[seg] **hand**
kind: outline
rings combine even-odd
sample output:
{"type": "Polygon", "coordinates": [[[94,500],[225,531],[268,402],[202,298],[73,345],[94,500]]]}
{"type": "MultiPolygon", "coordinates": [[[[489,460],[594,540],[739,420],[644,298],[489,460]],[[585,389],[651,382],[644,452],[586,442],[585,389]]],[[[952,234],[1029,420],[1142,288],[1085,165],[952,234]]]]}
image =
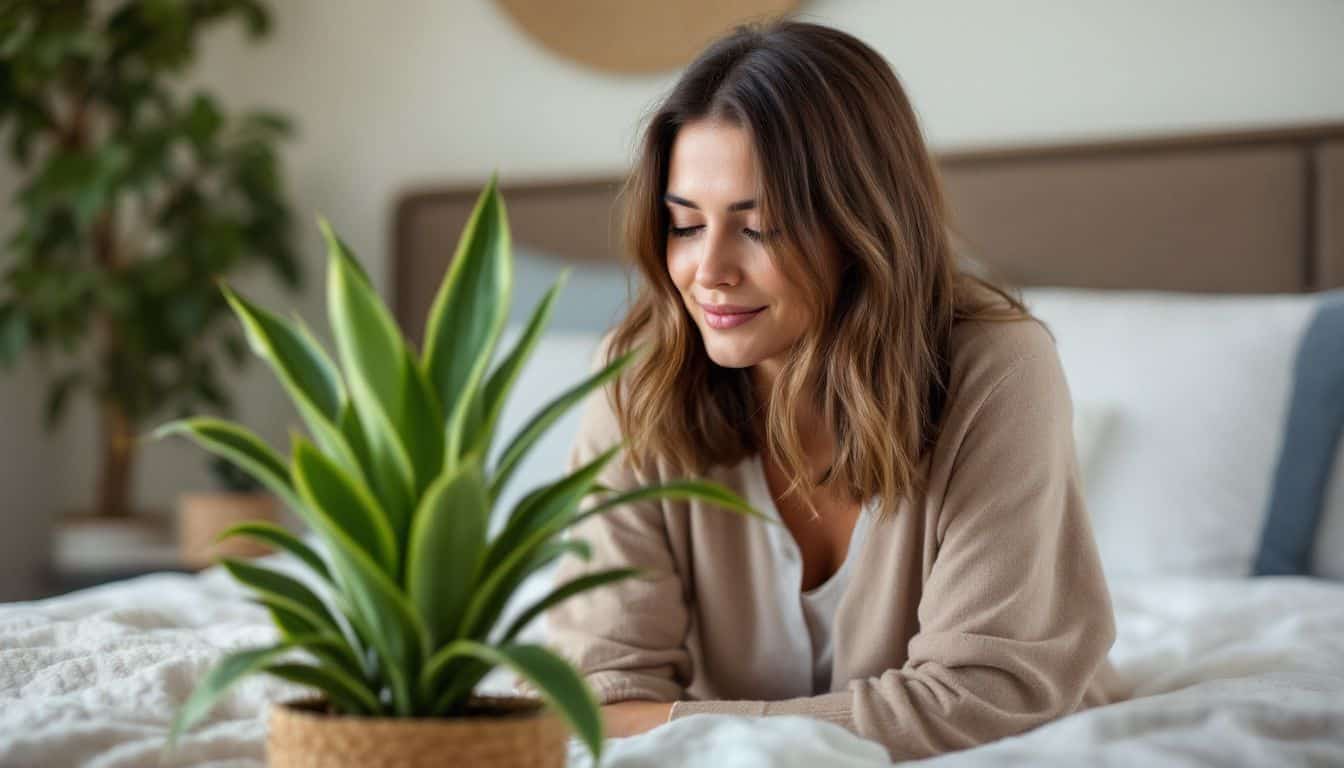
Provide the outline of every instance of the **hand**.
{"type": "Polygon", "coordinates": [[[668,721],[673,704],[664,702],[630,700],[607,705],[601,707],[606,736],[618,738],[637,735],[650,730],[668,721]]]}

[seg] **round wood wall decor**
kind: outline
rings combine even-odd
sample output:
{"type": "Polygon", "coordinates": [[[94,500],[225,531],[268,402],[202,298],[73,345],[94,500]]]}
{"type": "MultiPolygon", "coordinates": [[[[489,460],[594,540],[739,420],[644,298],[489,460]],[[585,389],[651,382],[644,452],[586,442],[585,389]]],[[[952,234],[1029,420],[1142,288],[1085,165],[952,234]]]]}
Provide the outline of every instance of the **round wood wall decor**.
{"type": "Polygon", "coordinates": [[[498,5],[529,35],[555,54],[584,65],[604,71],[624,73],[652,73],[685,66],[709,42],[743,21],[779,16],[796,10],[798,0],[497,0],[498,5]]]}

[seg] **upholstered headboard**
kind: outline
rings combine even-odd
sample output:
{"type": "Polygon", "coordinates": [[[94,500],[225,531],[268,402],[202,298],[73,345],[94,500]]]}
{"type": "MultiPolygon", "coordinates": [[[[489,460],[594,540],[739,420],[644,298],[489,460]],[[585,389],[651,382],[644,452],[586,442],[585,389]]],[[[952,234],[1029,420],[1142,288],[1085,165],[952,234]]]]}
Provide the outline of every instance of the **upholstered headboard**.
{"type": "MultiPolygon", "coordinates": [[[[1244,131],[949,152],[938,155],[962,248],[1003,280],[1019,285],[1251,293],[1300,292],[1344,286],[1344,123],[1244,131]]],[[[613,203],[620,181],[617,177],[531,182],[501,179],[516,244],[521,248],[596,271],[614,272],[618,261],[613,203]]],[[[413,190],[396,201],[391,265],[397,320],[416,335],[482,183],[413,190]]]]}

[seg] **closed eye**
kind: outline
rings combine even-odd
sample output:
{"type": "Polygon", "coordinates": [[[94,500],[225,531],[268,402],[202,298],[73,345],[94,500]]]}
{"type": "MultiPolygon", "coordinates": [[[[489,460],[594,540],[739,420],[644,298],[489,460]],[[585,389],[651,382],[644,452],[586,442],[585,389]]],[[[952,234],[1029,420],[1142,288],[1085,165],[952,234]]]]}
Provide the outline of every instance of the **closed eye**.
{"type": "MultiPolygon", "coordinates": [[[[694,225],[696,226],[684,227],[669,226],[669,233],[674,237],[684,238],[693,236],[695,233],[704,228],[704,225],[694,225]]],[[[759,243],[763,241],[763,237],[762,232],[748,228],[744,228],[741,233],[749,239],[759,243]]]]}
{"type": "Polygon", "coordinates": [[[698,230],[703,229],[703,225],[696,225],[698,226],[683,227],[669,226],[669,233],[674,237],[679,237],[683,238],[692,236],[698,230]]]}

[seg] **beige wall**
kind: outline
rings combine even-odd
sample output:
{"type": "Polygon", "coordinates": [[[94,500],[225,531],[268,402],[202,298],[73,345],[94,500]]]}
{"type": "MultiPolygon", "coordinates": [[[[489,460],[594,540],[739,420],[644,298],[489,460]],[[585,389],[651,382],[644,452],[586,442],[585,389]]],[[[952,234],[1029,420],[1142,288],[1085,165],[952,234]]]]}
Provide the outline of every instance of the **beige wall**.
{"type": "Polygon", "coordinates": [[[48,546],[50,529],[48,523],[51,500],[57,496],[53,483],[57,470],[54,445],[41,431],[41,380],[38,369],[30,367],[0,377],[0,602],[25,598],[35,593],[40,575],[35,569],[41,562],[40,555],[48,546]]]}
{"type": "MultiPolygon", "coordinates": [[[[249,46],[234,29],[218,35],[203,50],[197,77],[231,105],[260,105],[288,111],[301,130],[286,159],[310,272],[309,290],[294,306],[318,327],[326,325],[320,302],[320,257],[311,217],[320,210],[335,222],[383,286],[391,204],[407,186],[448,181],[478,183],[496,168],[506,180],[612,172],[624,167],[640,117],[672,82],[673,76],[621,77],[596,73],[554,58],[524,37],[488,0],[281,0],[276,7],[276,33],[261,47],[249,46]]],[[[906,85],[935,148],[1344,117],[1344,3],[1333,0],[1174,0],[1140,3],[1051,0],[944,2],[834,0],[804,3],[808,16],[855,32],[889,57],[906,85]]],[[[64,431],[49,441],[35,425],[43,388],[34,371],[0,382],[0,415],[6,427],[0,442],[0,562],[13,562],[11,531],[30,530],[41,511],[86,506],[95,474],[96,455],[89,409],[75,409],[64,431]]],[[[180,445],[148,446],[136,487],[142,504],[164,506],[179,490],[206,483],[199,452],[180,445]]],[[[241,419],[280,444],[293,416],[261,366],[255,366],[237,383],[241,419]]],[[[269,303],[281,299],[273,289],[252,291],[269,303]]],[[[8,230],[13,214],[0,213],[0,234],[8,230]]]]}

